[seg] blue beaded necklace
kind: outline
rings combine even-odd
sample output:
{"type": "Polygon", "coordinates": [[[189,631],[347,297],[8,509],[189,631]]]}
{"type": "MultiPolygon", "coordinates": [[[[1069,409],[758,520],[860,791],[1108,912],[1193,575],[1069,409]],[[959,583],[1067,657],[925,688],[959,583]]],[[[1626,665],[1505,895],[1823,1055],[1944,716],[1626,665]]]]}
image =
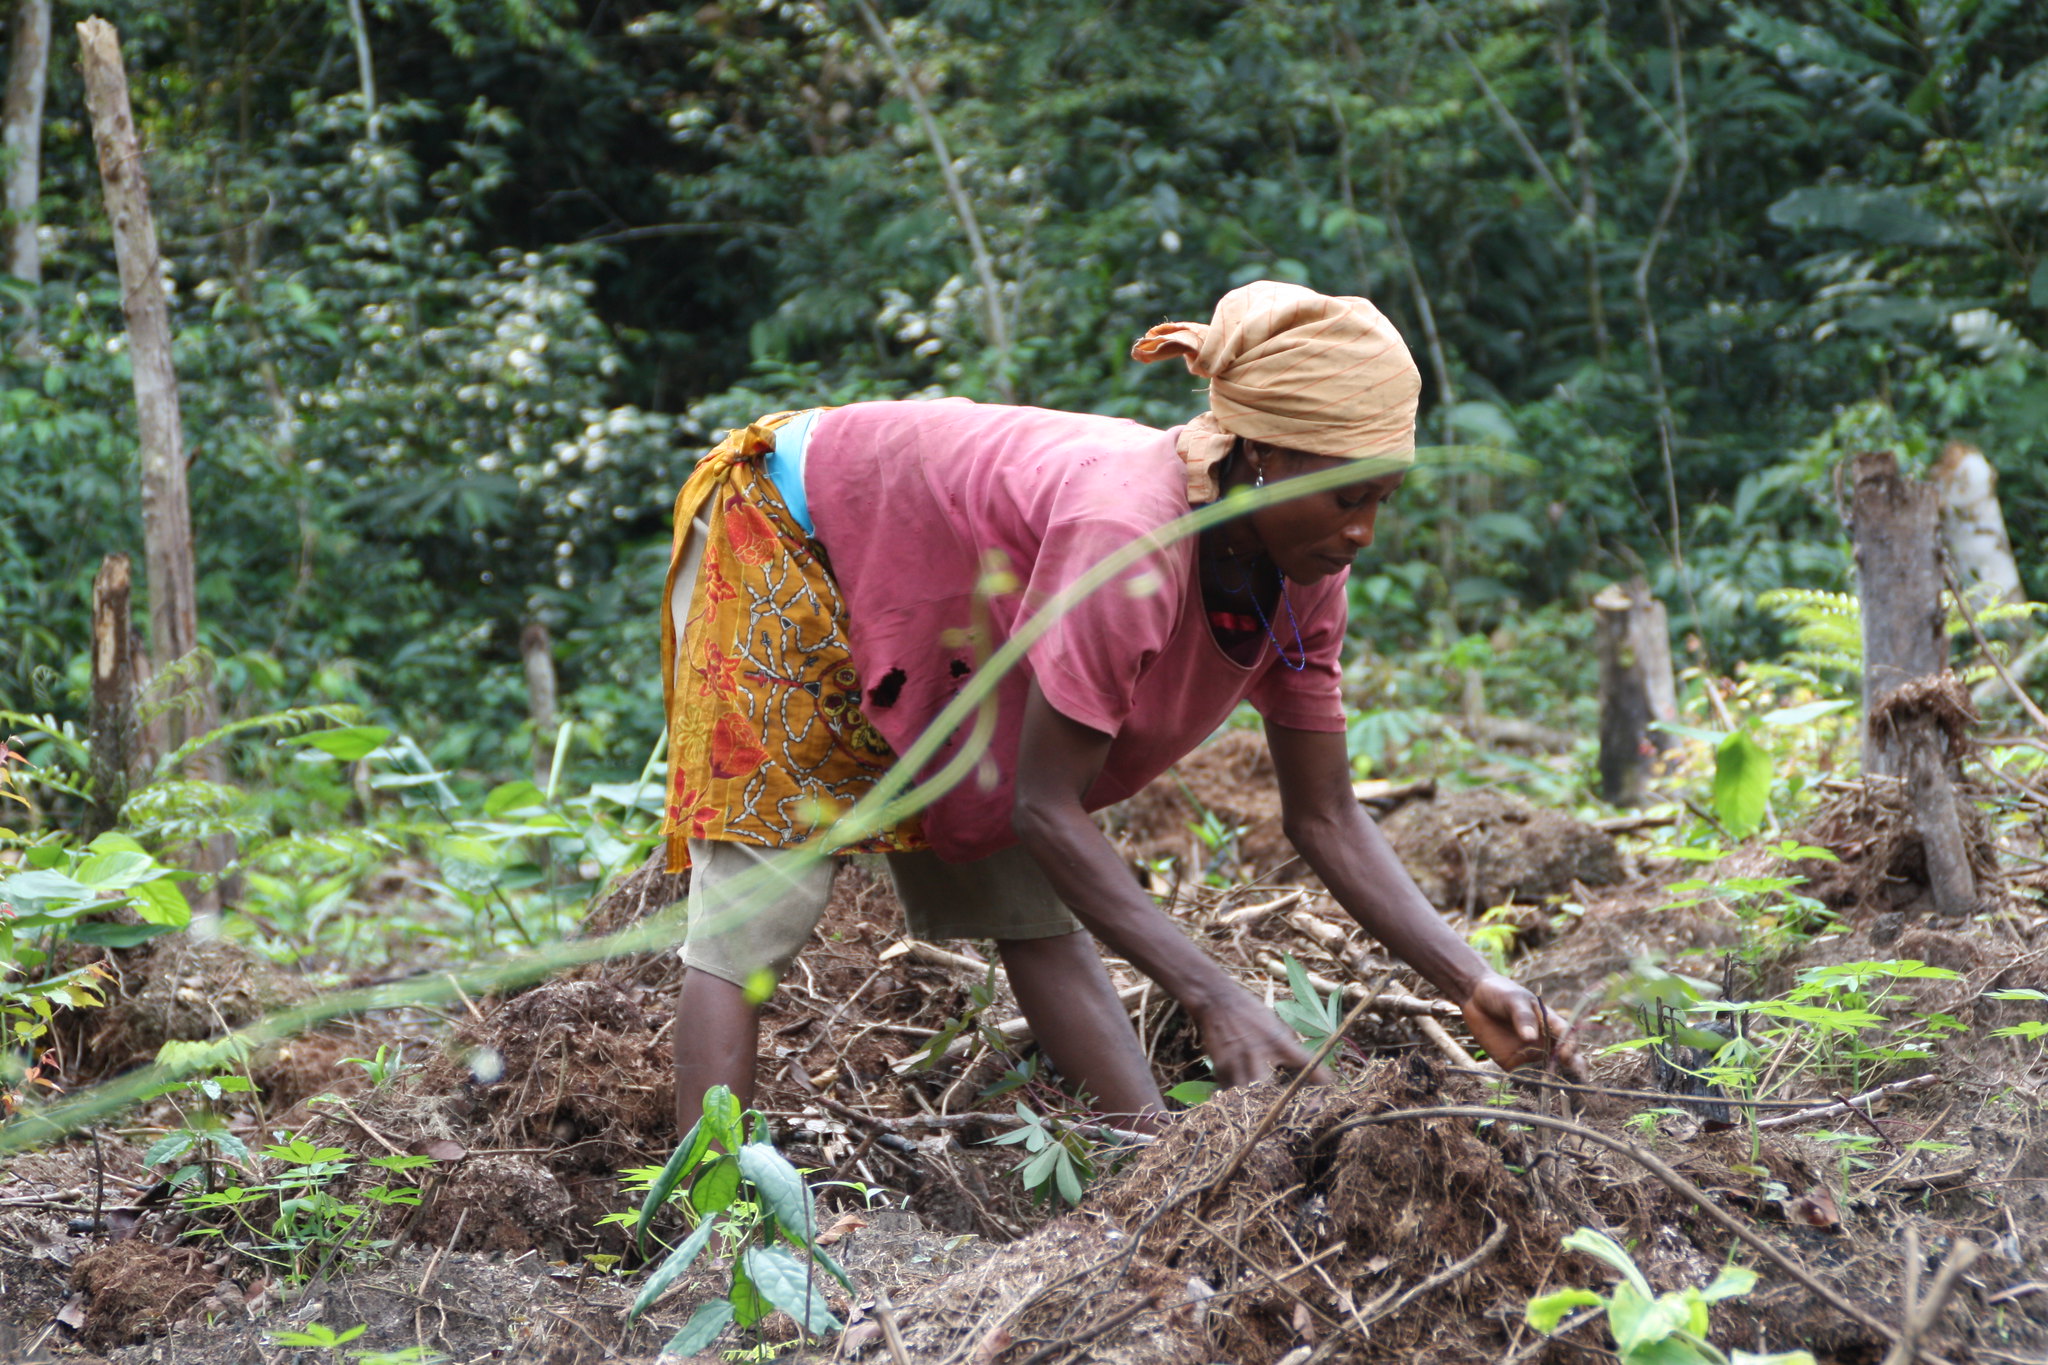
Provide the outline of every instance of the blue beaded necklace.
{"type": "MultiPolygon", "coordinates": [[[[1226,590],[1236,593],[1242,593],[1249,598],[1255,614],[1273,646],[1281,663],[1293,671],[1302,671],[1306,665],[1306,649],[1288,593],[1285,577],[1281,577],[1281,601],[1292,631],[1297,655],[1290,659],[1272,627],[1271,623],[1259,601],[1258,595],[1249,574],[1238,560],[1234,551],[1229,551],[1230,560],[1241,578],[1239,584],[1226,590]]],[[[1264,483],[1262,474],[1259,483],[1264,483]]]]}

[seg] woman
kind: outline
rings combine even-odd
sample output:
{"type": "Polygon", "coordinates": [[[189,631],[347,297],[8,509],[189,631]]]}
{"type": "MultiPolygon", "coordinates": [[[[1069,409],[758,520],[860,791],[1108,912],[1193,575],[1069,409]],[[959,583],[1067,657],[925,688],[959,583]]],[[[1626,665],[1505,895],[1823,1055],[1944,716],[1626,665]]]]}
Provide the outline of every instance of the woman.
{"type": "MultiPolygon", "coordinates": [[[[1144,1116],[1164,1104],[1094,945],[1098,938],[1162,986],[1196,1020],[1220,1082],[1236,1086],[1309,1063],[1293,1033],[1179,931],[1137,884],[1088,813],[1134,793],[1209,736],[1241,700],[1260,710],[1280,784],[1285,832],[1348,913],[1462,1008],[1473,1037],[1502,1065],[1575,1060],[1567,1023],[1487,965],[1435,914],[1352,795],[1339,682],[1348,567],[1413,458],[1418,373],[1396,330],[1370,303],[1262,281],[1227,294],[1210,322],[1156,326],[1132,350],[1142,363],[1178,357],[1209,382],[1210,411],[1164,434],[1123,420],[965,402],[873,403],[767,421],[733,435],[701,463],[679,499],[665,643],[671,736],[670,866],[694,865],[675,1043],[678,1116],[687,1127],[711,1084],[751,1095],[759,984],[786,967],[825,909],[833,862],[762,873],[774,887],[728,912],[719,888],[815,832],[870,788],[998,644],[1105,557],[1236,488],[1268,488],[1357,461],[1358,479],[1260,509],[1155,550],[1060,617],[995,689],[995,720],[977,770],[911,819],[860,846],[885,851],[916,937],[991,937],[1040,1044],[1068,1082],[1109,1115],[1144,1116]]],[[[968,737],[953,735],[925,772],[942,765],[968,737]]]]}

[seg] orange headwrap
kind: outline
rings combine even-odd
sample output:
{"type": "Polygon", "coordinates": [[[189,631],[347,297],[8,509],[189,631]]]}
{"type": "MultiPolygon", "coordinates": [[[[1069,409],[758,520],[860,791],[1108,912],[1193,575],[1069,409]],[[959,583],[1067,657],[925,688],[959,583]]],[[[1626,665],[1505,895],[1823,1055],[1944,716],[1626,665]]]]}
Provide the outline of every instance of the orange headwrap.
{"type": "Polygon", "coordinates": [[[1365,298],[1324,296],[1301,286],[1261,280],[1229,292],[1218,304],[1210,323],[1170,322],[1152,328],[1132,347],[1132,358],[1146,364],[1178,355],[1193,374],[1209,379],[1210,410],[1182,429],[1177,447],[1186,466],[1190,501],[1200,505],[1219,495],[1212,471],[1239,436],[1311,454],[1343,458],[1413,458],[1420,376],[1404,342],[1389,320],[1365,298]]]}

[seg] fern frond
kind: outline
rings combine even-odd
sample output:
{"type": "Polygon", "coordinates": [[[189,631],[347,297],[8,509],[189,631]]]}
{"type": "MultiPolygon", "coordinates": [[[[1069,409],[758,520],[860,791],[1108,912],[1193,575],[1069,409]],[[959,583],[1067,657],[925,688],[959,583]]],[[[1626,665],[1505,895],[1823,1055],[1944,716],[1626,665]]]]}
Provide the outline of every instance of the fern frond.
{"type": "Polygon", "coordinates": [[[296,733],[309,727],[317,720],[344,726],[359,723],[360,708],[346,704],[323,704],[273,712],[229,722],[207,733],[187,741],[158,763],[156,771],[160,774],[169,773],[198,751],[216,743],[257,730],[272,729],[284,734],[296,733]]]}
{"type": "Polygon", "coordinates": [[[121,810],[122,823],[134,836],[147,842],[186,843],[227,835],[241,841],[260,836],[268,830],[264,818],[251,811],[247,794],[231,786],[196,779],[159,779],[133,793],[121,810]]]}

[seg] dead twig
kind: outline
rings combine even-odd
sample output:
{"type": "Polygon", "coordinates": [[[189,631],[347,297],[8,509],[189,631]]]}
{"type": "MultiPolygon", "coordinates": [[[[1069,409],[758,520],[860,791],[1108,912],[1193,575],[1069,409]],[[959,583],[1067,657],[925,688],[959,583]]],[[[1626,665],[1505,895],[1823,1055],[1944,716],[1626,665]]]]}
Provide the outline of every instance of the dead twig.
{"type": "Polygon", "coordinates": [[[1910,1365],[1916,1357],[1933,1360],[1920,1346],[1921,1339],[1937,1326],[1962,1275],[1979,1255],[1978,1246],[1964,1238],[1953,1243],[1925,1297],[1914,1301],[1921,1270],[1917,1232],[1909,1227],[1906,1237],[1906,1297],[1908,1311],[1900,1331],[1895,1334],[1891,1349],[1884,1358],[1883,1365],[1910,1365]]]}
{"type": "Polygon", "coordinates": [[[893,1361],[897,1365],[911,1365],[895,1317],[895,1308],[885,1287],[878,1284],[875,1289],[873,1312],[893,1361]]]}
{"type": "Polygon", "coordinates": [[[1941,1081],[1942,1077],[1934,1072],[1896,1082],[1841,1100],[1759,1121],[1756,1126],[1759,1130],[1788,1127],[1821,1118],[1852,1112],[1867,1114],[1861,1109],[1875,1099],[1925,1088],[1941,1081]]]}
{"type": "Polygon", "coordinates": [[[1488,1209],[1494,1223],[1494,1229],[1474,1252],[1440,1271],[1416,1283],[1382,1308],[1366,1310],[1364,1318],[1366,1326],[1396,1313],[1421,1296],[1450,1283],[1470,1272],[1497,1250],[1507,1235],[1508,1224],[1488,1209]]]}

